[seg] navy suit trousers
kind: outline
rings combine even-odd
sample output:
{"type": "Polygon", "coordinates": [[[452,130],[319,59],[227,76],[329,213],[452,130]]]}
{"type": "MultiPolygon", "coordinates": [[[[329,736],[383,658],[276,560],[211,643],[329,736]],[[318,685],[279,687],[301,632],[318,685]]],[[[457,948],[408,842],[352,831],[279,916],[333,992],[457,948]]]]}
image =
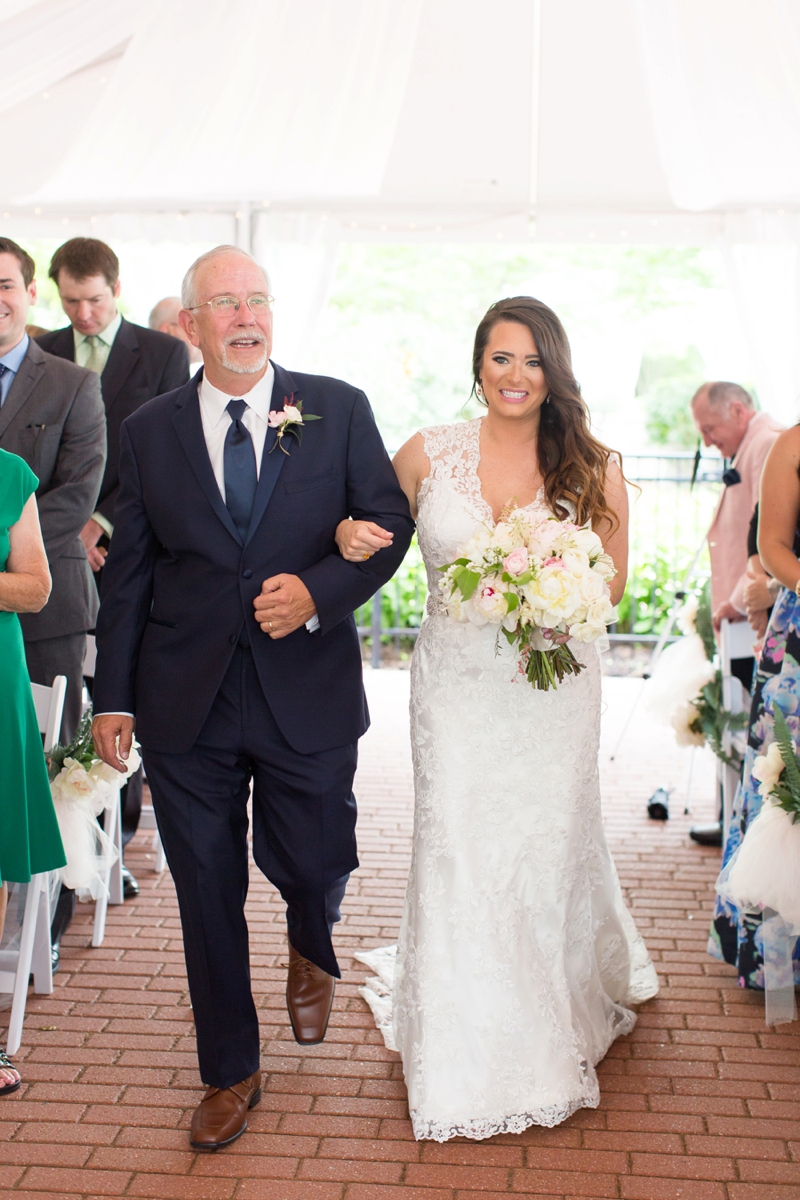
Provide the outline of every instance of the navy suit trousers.
{"type": "Polygon", "coordinates": [[[289,938],[297,951],[330,974],[340,976],[330,936],[349,872],[358,866],[355,835],[356,803],[351,789],[357,761],[357,743],[306,755],[294,751],[282,736],[261,690],[250,649],[239,645],[201,732],[190,752],[176,755],[142,749],[162,841],[179,900],[190,993],[194,1012],[201,1077],[206,1085],[226,1089],[252,1074],[259,1067],[259,1029],[251,988],[248,931],[244,910],[248,887],[248,801],[252,779],[253,854],[255,862],[286,900],[289,938]]]}

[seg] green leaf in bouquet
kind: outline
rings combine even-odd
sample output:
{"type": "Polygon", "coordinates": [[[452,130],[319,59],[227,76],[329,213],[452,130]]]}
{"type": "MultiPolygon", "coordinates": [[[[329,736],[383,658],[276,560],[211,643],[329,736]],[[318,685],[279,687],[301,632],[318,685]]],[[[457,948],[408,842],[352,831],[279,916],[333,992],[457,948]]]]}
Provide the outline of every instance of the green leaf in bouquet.
{"type": "Polygon", "coordinates": [[[501,626],[501,630],[507,641],[511,645],[513,645],[517,639],[517,634],[514,632],[507,629],[503,626],[501,626]]]}
{"type": "Polygon", "coordinates": [[[464,600],[470,599],[477,587],[481,577],[479,573],[475,571],[471,571],[462,566],[457,573],[454,573],[454,579],[459,589],[464,600]]]}
{"type": "Polygon", "coordinates": [[[62,768],[66,758],[72,758],[88,769],[96,757],[92,739],[92,711],[90,707],[83,716],[75,735],[68,745],[55,744],[48,754],[48,771],[51,782],[57,776],[62,768]]]}
{"type": "Polygon", "coordinates": [[[800,805],[800,770],[792,743],[791,735],[783,713],[776,702],[773,709],[773,715],[776,738],[785,768],[785,785],[800,805]]]}
{"type": "Polygon", "coordinates": [[[519,597],[514,593],[509,591],[505,596],[507,607],[507,611],[510,612],[514,611],[519,605],[519,597]]]}

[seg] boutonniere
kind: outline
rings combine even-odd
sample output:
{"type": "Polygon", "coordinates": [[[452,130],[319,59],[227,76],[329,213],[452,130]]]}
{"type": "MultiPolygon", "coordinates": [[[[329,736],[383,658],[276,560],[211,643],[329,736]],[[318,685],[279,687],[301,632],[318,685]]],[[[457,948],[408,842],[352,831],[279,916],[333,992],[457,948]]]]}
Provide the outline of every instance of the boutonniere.
{"type": "Polygon", "coordinates": [[[312,414],[304,414],[302,401],[294,402],[294,392],[288,399],[284,396],[284,406],[282,411],[274,410],[269,411],[268,421],[269,427],[277,429],[276,440],[269,452],[270,454],[278,445],[287,456],[290,452],[282,445],[284,436],[290,433],[297,437],[299,443],[302,438],[302,433],[305,422],[323,419],[319,416],[312,414]]]}

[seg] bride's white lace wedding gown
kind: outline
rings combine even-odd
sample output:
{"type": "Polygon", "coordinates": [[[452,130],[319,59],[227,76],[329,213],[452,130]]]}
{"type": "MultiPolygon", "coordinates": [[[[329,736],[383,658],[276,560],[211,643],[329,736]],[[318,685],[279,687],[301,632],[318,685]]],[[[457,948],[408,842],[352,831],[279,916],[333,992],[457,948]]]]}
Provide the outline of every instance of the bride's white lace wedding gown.
{"type": "MultiPolygon", "coordinates": [[[[457,1135],[478,1138],[561,1122],[577,1109],[600,1103],[595,1067],[615,1038],[632,1030],[636,1017],[626,1006],[657,994],[657,974],[624,903],[601,823],[599,780],[600,665],[596,646],[570,645],[587,669],[550,692],[536,691],[516,673],[516,654],[494,628],[455,623],[443,612],[437,567],[452,561],[477,524],[493,522],[477,476],[481,419],[423,431],[431,471],[419,495],[418,535],[429,581],[428,611],[412,660],[411,731],[416,797],[412,863],[398,947],[393,992],[394,1039],[402,1056],[415,1137],[442,1141],[457,1135]]],[[[542,493],[530,507],[548,513],[542,493]]]]}

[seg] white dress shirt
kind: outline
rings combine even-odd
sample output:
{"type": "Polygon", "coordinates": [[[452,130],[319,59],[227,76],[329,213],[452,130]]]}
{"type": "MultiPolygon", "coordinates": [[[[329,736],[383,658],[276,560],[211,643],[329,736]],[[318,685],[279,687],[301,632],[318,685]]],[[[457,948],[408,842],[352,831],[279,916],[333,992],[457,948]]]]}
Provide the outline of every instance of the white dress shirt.
{"type": "Polygon", "coordinates": [[[223,500],[226,500],[224,477],[224,443],[232,419],[226,407],[231,399],[242,398],[247,406],[241,419],[250,434],[255,452],[257,476],[259,475],[264,445],[268,428],[268,419],[275,376],[273,367],[270,362],[266,373],[251,390],[239,398],[221,391],[211,384],[204,375],[198,387],[198,395],[204,436],[215,478],[223,500]]]}

